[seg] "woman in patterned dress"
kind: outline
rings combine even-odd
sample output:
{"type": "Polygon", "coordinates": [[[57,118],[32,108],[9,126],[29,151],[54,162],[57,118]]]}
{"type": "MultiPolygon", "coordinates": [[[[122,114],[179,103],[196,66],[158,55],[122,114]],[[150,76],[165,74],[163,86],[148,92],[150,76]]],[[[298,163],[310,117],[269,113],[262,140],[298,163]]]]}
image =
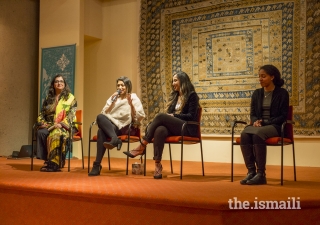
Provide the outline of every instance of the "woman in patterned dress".
{"type": "Polygon", "coordinates": [[[60,171],[59,164],[60,160],[63,167],[66,151],[66,144],[69,137],[69,133],[72,128],[72,121],[74,120],[77,103],[75,97],[70,93],[70,89],[66,82],[65,78],[62,75],[58,74],[53,79],[50,86],[48,94],[43,103],[41,111],[37,119],[38,124],[37,139],[37,158],[45,160],[44,166],[39,170],[43,172],[53,172],[60,171]],[[60,150],[62,153],[62,159],[60,159],[60,150]]]}

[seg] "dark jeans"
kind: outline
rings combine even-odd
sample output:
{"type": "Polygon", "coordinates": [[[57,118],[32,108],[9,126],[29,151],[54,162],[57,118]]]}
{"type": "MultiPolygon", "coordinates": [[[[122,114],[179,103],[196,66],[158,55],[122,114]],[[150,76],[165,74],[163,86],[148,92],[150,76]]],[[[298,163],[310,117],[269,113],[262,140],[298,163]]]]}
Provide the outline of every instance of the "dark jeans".
{"type": "Polygon", "coordinates": [[[106,149],[103,145],[103,143],[108,141],[108,138],[117,138],[118,135],[121,135],[121,131],[118,128],[118,127],[113,124],[105,115],[101,114],[100,113],[97,117],[96,121],[99,128],[97,134],[97,153],[95,162],[100,164],[105,153],[106,149]]]}
{"type": "MultiPolygon", "coordinates": [[[[149,126],[145,136],[142,138],[148,142],[151,142],[154,137],[154,143],[153,141],[154,149],[154,160],[161,160],[164,146],[164,143],[167,136],[180,136],[181,134],[181,130],[182,126],[185,121],[182,120],[164,113],[159,113],[154,119],[150,125],[149,126]]],[[[190,135],[187,129],[184,135],[190,135]]]]}

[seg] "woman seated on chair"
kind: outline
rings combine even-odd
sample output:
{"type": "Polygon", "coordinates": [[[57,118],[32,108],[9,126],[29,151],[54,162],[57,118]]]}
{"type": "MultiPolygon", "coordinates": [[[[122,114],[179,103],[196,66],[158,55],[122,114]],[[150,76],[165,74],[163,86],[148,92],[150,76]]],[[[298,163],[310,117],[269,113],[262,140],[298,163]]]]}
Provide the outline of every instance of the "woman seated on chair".
{"type": "Polygon", "coordinates": [[[267,184],[265,171],[266,169],[266,145],[265,140],[272,137],[280,136],[282,123],[286,121],[289,108],[289,94],[283,87],[284,81],[281,77],[279,70],[274,65],[265,65],[259,68],[259,80],[262,87],[254,91],[251,100],[250,119],[252,124],[244,128],[241,134],[241,139],[240,143],[243,156],[248,172],[246,177],[240,181],[240,184],[245,185],[245,184],[250,185],[267,184]]]}
{"type": "MultiPolygon", "coordinates": [[[[117,137],[120,135],[127,135],[129,130],[129,126],[132,122],[136,126],[138,126],[140,122],[145,116],[144,110],[140,100],[135,93],[131,93],[132,89],[132,83],[128,77],[123,76],[116,79],[116,86],[117,90],[106,102],[106,104],[103,108],[101,113],[97,116],[96,121],[98,126],[97,139],[97,152],[96,159],[93,164],[93,168],[88,175],[91,176],[95,176],[99,175],[102,168],[101,163],[103,157],[105,153],[106,149],[112,149],[116,146],[119,151],[122,145],[122,141],[117,137]],[[109,142],[106,140],[111,139],[109,142]]],[[[133,128],[129,134],[134,135],[134,129],[133,128]]]]}
{"type": "MultiPolygon", "coordinates": [[[[159,113],[148,127],[148,128],[141,144],[133,150],[123,153],[132,158],[136,157],[138,155],[144,155],[145,153],[146,145],[153,140],[155,166],[154,177],[156,179],[162,179],[162,169],[161,161],[165,140],[167,136],[180,136],[182,126],[185,121],[195,121],[197,118],[197,114],[199,106],[199,98],[195,91],[195,89],[187,74],[183,72],[178,72],[172,75],[172,91],[169,97],[169,101],[167,107],[167,113],[159,113]]],[[[198,126],[189,124],[184,135],[189,136],[198,136],[198,126]]]]}
{"type": "Polygon", "coordinates": [[[75,97],[70,92],[69,86],[67,84],[65,79],[62,75],[58,74],[53,79],[49,88],[48,94],[43,103],[41,111],[37,119],[38,124],[37,137],[37,158],[45,160],[44,166],[39,170],[43,172],[53,172],[60,171],[60,161],[63,168],[65,159],[67,140],[69,137],[69,132],[72,127],[72,122],[74,119],[77,103],[75,97]],[[62,159],[60,159],[60,155],[62,155],[62,159]]]}

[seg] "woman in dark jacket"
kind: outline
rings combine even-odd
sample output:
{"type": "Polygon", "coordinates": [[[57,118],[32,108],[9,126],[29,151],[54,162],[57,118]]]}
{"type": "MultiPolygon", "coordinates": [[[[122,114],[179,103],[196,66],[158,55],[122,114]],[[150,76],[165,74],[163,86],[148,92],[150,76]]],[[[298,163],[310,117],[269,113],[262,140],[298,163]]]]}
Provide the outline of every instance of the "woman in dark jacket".
{"type": "MultiPolygon", "coordinates": [[[[154,146],[154,154],[155,166],[154,179],[162,179],[162,168],[161,161],[165,140],[167,136],[180,136],[182,126],[185,121],[192,121],[196,120],[199,106],[199,98],[195,91],[195,89],[187,74],[183,72],[178,72],[173,75],[172,82],[172,91],[170,95],[166,113],[159,113],[150,124],[141,144],[136,149],[123,153],[133,158],[139,155],[145,154],[146,145],[153,140],[154,146]]],[[[188,125],[186,135],[191,136],[198,136],[198,131],[197,126],[193,125],[188,125]]]]}
{"type": "Polygon", "coordinates": [[[252,96],[251,100],[250,119],[252,124],[246,127],[241,134],[241,149],[248,172],[246,177],[239,182],[242,184],[254,185],[267,183],[265,171],[266,161],[266,145],[265,141],[266,139],[280,135],[281,124],[286,120],[289,108],[289,96],[288,91],[280,87],[284,85],[284,81],[281,77],[279,70],[274,65],[265,65],[259,68],[259,80],[262,88],[255,90],[252,96]]]}

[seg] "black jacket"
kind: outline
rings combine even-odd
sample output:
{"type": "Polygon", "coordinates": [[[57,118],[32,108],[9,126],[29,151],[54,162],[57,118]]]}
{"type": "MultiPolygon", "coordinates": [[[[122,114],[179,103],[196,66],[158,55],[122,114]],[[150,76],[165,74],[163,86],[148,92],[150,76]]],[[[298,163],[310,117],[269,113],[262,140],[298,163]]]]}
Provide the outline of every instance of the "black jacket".
{"type": "MultiPolygon", "coordinates": [[[[281,125],[284,121],[286,121],[289,108],[289,96],[288,91],[284,89],[276,86],[273,92],[272,97],[270,109],[270,116],[269,120],[261,122],[263,126],[268,125],[273,125],[277,130],[280,135],[281,125]]],[[[251,99],[251,103],[250,116],[251,123],[253,123],[257,120],[263,119],[262,118],[262,107],[264,96],[264,90],[265,89],[261,88],[254,91],[251,99]]]]}
{"type": "MultiPolygon", "coordinates": [[[[180,114],[173,114],[174,116],[175,117],[185,121],[196,121],[197,117],[197,114],[199,106],[199,98],[196,92],[191,92],[180,114]]],[[[188,125],[187,129],[188,129],[189,134],[192,136],[198,136],[198,130],[196,125],[188,125]]],[[[174,113],[176,104],[178,99],[175,99],[175,100],[172,104],[168,109],[167,113],[172,114],[170,113],[174,113]]]]}

